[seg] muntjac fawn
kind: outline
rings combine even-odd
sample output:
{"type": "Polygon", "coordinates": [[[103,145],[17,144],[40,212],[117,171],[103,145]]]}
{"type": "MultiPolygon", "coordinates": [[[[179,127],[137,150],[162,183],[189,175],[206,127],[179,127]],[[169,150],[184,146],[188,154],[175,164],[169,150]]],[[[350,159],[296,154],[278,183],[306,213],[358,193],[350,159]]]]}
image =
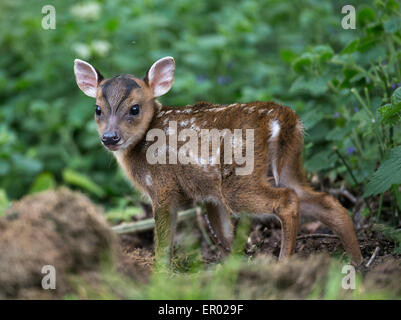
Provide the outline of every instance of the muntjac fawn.
{"type": "Polygon", "coordinates": [[[229,105],[217,105],[203,102],[183,107],[165,107],[155,99],[168,92],[173,85],[175,65],[173,57],[165,57],[154,63],[142,80],[126,73],[106,80],[92,65],[79,59],[75,59],[74,70],[78,86],[87,95],[96,99],[95,118],[102,143],[114,154],[119,164],[136,187],[151,198],[155,223],[155,258],[171,255],[175,230],[177,211],[187,207],[195,200],[204,202],[210,224],[223,247],[230,249],[233,233],[230,215],[236,213],[275,214],[281,222],[282,230],[281,249],[279,259],[285,258],[293,253],[299,224],[299,214],[309,215],[321,221],[339,236],[345,249],[352,259],[353,264],[358,265],[363,261],[352,222],[345,208],[329,194],[315,191],[307,183],[302,163],[303,125],[294,111],[287,107],[271,102],[234,103],[229,105]]]}

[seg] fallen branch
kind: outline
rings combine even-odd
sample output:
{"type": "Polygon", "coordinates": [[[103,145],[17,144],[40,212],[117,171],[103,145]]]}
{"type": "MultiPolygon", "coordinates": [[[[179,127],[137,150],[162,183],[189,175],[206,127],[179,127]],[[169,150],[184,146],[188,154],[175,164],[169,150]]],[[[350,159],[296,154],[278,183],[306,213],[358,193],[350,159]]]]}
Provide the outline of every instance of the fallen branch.
{"type": "Polygon", "coordinates": [[[301,235],[297,237],[297,240],[312,238],[329,238],[338,239],[340,238],[336,235],[328,234],[309,234],[305,235],[301,235]]]}
{"type": "Polygon", "coordinates": [[[374,260],[379,252],[380,251],[380,247],[378,246],[377,246],[374,251],[371,257],[368,262],[367,262],[365,266],[368,268],[374,260]]]}
{"type": "MultiPolygon", "coordinates": [[[[148,231],[154,229],[155,223],[154,218],[149,218],[151,219],[147,219],[139,221],[127,223],[123,223],[116,226],[112,227],[112,230],[118,234],[136,233],[144,231],[148,231]]],[[[178,213],[177,220],[177,222],[183,221],[193,217],[196,217],[197,208],[191,208],[193,209],[186,210],[178,213]]]]}
{"type": "Polygon", "coordinates": [[[354,204],[357,202],[357,198],[353,195],[347,190],[342,187],[343,188],[337,189],[329,189],[328,192],[332,195],[337,197],[340,195],[345,197],[349,200],[354,204]]]}

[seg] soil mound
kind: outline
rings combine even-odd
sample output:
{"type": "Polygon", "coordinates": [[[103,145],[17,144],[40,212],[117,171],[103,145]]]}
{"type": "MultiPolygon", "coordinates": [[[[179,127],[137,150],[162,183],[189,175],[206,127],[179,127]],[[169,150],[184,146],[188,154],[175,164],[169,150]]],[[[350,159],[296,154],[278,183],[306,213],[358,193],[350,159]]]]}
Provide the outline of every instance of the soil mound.
{"type": "Polygon", "coordinates": [[[65,188],[27,196],[13,204],[7,211],[5,218],[0,218],[0,298],[55,298],[60,297],[69,290],[68,275],[85,273],[97,270],[103,260],[112,259],[116,248],[117,240],[108,225],[103,215],[102,209],[92,204],[88,198],[80,193],[71,191],[65,188]],[[48,272],[42,273],[42,268],[47,265],[54,266],[56,273],[56,290],[43,290],[42,285],[42,279],[48,272]]]}

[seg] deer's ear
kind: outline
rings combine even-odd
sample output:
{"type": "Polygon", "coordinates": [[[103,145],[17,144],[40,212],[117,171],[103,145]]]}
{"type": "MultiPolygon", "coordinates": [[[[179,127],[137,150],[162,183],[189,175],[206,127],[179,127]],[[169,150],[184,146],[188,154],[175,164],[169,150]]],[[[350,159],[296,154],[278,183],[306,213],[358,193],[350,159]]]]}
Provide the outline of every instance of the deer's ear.
{"type": "Polygon", "coordinates": [[[84,61],[79,59],[74,59],[74,71],[77,85],[87,96],[95,98],[97,90],[98,83],[103,80],[103,76],[90,64],[84,61]]]}
{"type": "Polygon", "coordinates": [[[153,92],[154,97],[158,97],[165,94],[169,91],[173,84],[174,79],[175,63],[174,59],[171,57],[164,57],[154,63],[147,73],[145,80],[153,92]]]}

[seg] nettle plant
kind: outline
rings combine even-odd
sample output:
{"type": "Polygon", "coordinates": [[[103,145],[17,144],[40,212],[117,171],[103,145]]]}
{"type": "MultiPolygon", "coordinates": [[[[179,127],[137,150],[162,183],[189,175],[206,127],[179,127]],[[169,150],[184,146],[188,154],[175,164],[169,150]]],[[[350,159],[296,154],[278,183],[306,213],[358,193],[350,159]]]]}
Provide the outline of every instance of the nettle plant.
{"type": "Polygon", "coordinates": [[[332,179],[342,176],[355,188],[364,192],[363,197],[370,203],[365,213],[374,212],[380,217],[383,208],[388,207],[392,215],[394,224],[398,223],[399,212],[401,212],[401,195],[400,190],[401,176],[401,139],[399,126],[401,119],[401,71],[400,66],[401,50],[401,15],[400,4],[396,1],[375,1],[375,7],[357,8],[357,30],[343,32],[355,32],[355,39],[337,53],[330,46],[322,45],[311,47],[290,62],[297,76],[289,92],[296,94],[303,94],[311,97],[311,103],[304,108],[308,111],[301,114],[309,133],[309,142],[306,146],[306,154],[315,154],[306,164],[309,170],[319,171],[326,170],[332,179]],[[377,206],[371,199],[378,195],[379,199],[377,206]],[[318,151],[326,149],[332,151],[318,151]]]}

